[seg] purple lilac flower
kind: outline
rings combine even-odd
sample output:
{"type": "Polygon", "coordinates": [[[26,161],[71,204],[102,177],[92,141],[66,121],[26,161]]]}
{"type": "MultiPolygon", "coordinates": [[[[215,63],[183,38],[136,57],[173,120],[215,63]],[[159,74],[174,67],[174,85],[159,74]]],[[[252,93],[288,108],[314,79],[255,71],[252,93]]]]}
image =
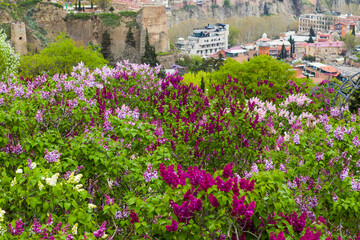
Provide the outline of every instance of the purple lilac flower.
{"type": "Polygon", "coordinates": [[[53,221],[52,214],[50,213],[48,218],[47,225],[48,226],[53,224],[53,221]]]}
{"type": "Polygon", "coordinates": [[[321,153],[317,152],[316,155],[316,160],[319,161],[323,160],[324,158],[324,153],[321,153]]]}
{"type": "Polygon", "coordinates": [[[41,231],[41,226],[40,222],[38,222],[36,218],[34,218],[32,228],[32,232],[35,233],[40,233],[41,231]]]}
{"type": "Polygon", "coordinates": [[[124,219],[128,217],[129,216],[129,212],[126,210],[122,211],[124,212],[118,211],[116,212],[115,219],[124,219]]]}
{"type": "Polygon", "coordinates": [[[309,195],[308,199],[308,203],[310,208],[313,208],[317,206],[318,205],[318,201],[316,197],[316,195],[315,197],[314,195],[312,199],[309,195]]]}
{"type": "Polygon", "coordinates": [[[51,152],[48,151],[48,149],[45,149],[45,155],[44,157],[47,161],[47,163],[53,162],[57,162],[59,159],[61,155],[61,153],[60,153],[56,150],[55,150],[51,152]]]}
{"type": "Polygon", "coordinates": [[[129,215],[131,219],[130,221],[132,225],[133,224],[137,222],[139,222],[138,216],[137,215],[132,208],[130,211],[130,215],[129,215]]]}
{"type": "Polygon", "coordinates": [[[336,202],[337,202],[338,198],[336,194],[334,192],[333,195],[333,201],[336,202]]]}
{"type": "Polygon", "coordinates": [[[15,228],[13,227],[11,223],[9,223],[9,231],[13,237],[15,235],[20,235],[24,232],[23,225],[24,227],[24,223],[23,223],[21,218],[20,217],[18,221],[15,221],[15,228]]]}
{"type": "Polygon", "coordinates": [[[282,171],[286,173],[286,167],[282,162],[279,167],[280,171],[282,171]]]}
{"type": "Polygon", "coordinates": [[[269,170],[273,169],[273,163],[271,159],[267,160],[265,158],[264,162],[265,160],[265,170],[269,171],[269,170]]]}
{"type": "Polygon", "coordinates": [[[325,124],[324,126],[324,130],[328,133],[331,131],[332,127],[332,125],[330,124],[325,124]]]}
{"type": "Polygon", "coordinates": [[[149,164],[146,170],[143,175],[146,182],[150,182],[152,178],[153,179],[157,179],[158,178],[157,171],[158,170],[151,168],[154,166],[151,164],[149,164]]]}
{"type": "Polygon", "coordinates": [[[105,234],[106,226],[106,223],[108,222],[104,221],[98,230],[97,230],[93,232],[94,237],[98,238],[102,238],[105,234]]]}
{"type": "Polygon", "coordinates": [[[300,141],[298,133],[297,132],[294,136],[294,143],[298,145],[300,144],[300,141]]]}
{"type": "Polygon", "coordinates": [[[360,160],[358,160],[357,164],[356,162],[356,167],[360,167],[360,160]]]}
{"type": "Polygon", "coordinates": [[[217,207],[219,207],[219,203],[217,199],[214,195],[210,194],[208,196],[209,201],[212,206],[216,208],[217,207]]]}
{"type": "Polygon", "coordinates": [[[340,115],[340,108],[338,107],[333,108],[335,107],[331,107],[330,111],[330,115],[333,117],[339,117],[340,115]]]}
{"type": "Polygon", "coordinates": [[[178,229],[178,223],[174,220],[173,219],[171,225],[166,225],[165,227],[167,231],[176,232],[178,229]]]}
{"type": "Polygon", "coordinates": [[[229,164],[224,167],[223,172],[223,176],[224,178],[228,178],[232,176],[232,172],[233,164],[231,161],[229,164]]]}
{"type": "Polygon", "coordinates": [[[335,129],[334,134],[335,139],[339,140],[343,140],[344,138],[344,129],[341,127],[339,126],[335,129]]]}
{"type": "Polygon", "coordinates": [[[340,175],[340,179],[343,180],[347,177],[348,177],[349,169],[350,168],[346,167],[341,171],[340,175]]]}
{"type": "Polygon", "coordinates": [[[357,183],[354,178],[352,178],[351,185],[352,190],[355,191],[359,191],[360,189],[360,181],[357,183]]]}
{"type": "Polygon", "coordinates": [[[352,139],[353,146],[354,145],[356,148],[360,146],[360,142],[357,135],[352,139]]]}

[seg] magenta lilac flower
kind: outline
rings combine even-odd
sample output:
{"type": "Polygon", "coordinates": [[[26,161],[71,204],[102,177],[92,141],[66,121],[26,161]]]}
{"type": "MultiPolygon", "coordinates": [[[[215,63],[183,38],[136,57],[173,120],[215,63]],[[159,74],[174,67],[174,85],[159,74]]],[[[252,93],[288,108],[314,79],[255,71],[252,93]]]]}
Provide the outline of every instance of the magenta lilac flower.
{"type": "Polygon", "coordinates": [[[166,225],[165,227],[167,231],[176,232],[178,229],[178,223],[174,220],[173,219],[171,225],[166,225]]]}
{"type": "Polygon", "coordinates": [[[97,238],[102,238],[105,234],[106,226],[107,222],[105,221],[104,221],[98,230],[97,230],[93,232],[93,236],[97,238]]]}

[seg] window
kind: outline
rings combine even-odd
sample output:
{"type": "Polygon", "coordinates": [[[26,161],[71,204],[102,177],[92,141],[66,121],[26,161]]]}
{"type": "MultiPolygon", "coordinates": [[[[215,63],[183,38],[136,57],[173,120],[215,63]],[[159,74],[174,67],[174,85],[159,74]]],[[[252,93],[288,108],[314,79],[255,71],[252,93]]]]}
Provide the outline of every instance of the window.
{"type": "Polygon", "coordinates": [[[19,37],[19,40],[22,40],[22,37],[19,37]]]}

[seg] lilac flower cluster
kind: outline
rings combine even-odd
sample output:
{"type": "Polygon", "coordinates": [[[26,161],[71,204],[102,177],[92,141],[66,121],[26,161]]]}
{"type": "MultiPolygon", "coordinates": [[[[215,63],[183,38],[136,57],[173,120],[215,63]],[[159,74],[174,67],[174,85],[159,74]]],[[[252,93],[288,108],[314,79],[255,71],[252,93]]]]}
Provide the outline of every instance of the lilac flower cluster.
{"type": "Polygon", "coordinates": [[[146,182],[150,182],[152,178],[153,179],[157,179],[158,177],[157,173],[157,169],[153,169],[152,167],[154,166],[151,164],[149,164],[146,170],[143,175],[146,182]]]}
{"type": "Polygon", "coordinates": [[[21,218],[19,218],[18,221],[15,221],[15,228],[13,227],[11,223],[9,223],[9,232],[10,232],[12,236],[19,235],[21,235],[24,231],[24,223],[23,223],[21,218]]]}
{"type": "Polygon", "coordinates": [[[101,225],[99,229],[93,232],[93,236],[96,238],[102,238],[105,234],[106,226],[107,222],[105,220],[101,225]]]}
{"type": "Polygon", "coordinates": [[[48,149],[45,149],[45,155],[44,157],[47,161],[47,163],[53,162],[57,162],[59,159],[61,155],[61,153],[60,153],[56,150],[55,150],[51,152],[48,151],[48,149]]]}

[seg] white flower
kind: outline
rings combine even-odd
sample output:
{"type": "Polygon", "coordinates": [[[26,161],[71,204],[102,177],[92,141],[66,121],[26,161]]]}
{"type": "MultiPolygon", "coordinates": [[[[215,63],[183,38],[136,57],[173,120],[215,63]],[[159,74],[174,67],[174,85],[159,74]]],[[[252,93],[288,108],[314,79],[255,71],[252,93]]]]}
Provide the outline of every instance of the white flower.
{"type": "Polygon", "coordinates": [[[11,182],[11,187],[17,184],[17,181],[15,176],[14,178],[11,182]]]}
{"type": "Polygon", "coordinates": [[[73,227],[71,231],[73,235],[77,235],[78,223],[76,223],[73,227]]]}
{"type": "Polygon", "coordinates": [[[79,185],[76,185],[73,189],[79,192],[84,191],[84,189],[82,189],[83,185],[81,184],[77,184],[79,185]]]}
{"type": "Polygon", "coordinates": [[[16,173],[18,173],[22,174],[23,172],[24,171],[20,168],[16,170],[16,173]]]}
{"type": "Polygon", "coordinates": [[[0,235],[3,236],[3,234],[8,230],[6,228],[1,225],[0,226],[0,235]]]}
{"type": "Polygon", "coordinates": [[[46,178],[46,183],[51,186],[56,186],[56,183],[59,176],[59,173],[54,174],[51,178],[46,178]]]}
{"type": "Polygon", "coordinates": [[[0,222],[4,221],[4,219],[5,211],[0,208],[0,222]]]}
{"type": "Polygon", "coordinates": [[[32,169],[36,168],[37,164],[34,162],[32,162],[31,165],[31,169],[32,169]]]}
{"type": "Polygon", "coordinates": [[[44,186],[39,180],[38,184],[40,192],[44,187],[44,186]]]}
{"type": "Polygon", "coordinates": [[[81,174],[77,174],[79,175],[76,175],[74,179],[74,183],[79,183],[83,175],[81,174]]]}
{"type": "Polygon", "coordinates": [[[96,205],[89,203],[88,206],[89,209],[93,209],[97,207],[96,205]]]}

